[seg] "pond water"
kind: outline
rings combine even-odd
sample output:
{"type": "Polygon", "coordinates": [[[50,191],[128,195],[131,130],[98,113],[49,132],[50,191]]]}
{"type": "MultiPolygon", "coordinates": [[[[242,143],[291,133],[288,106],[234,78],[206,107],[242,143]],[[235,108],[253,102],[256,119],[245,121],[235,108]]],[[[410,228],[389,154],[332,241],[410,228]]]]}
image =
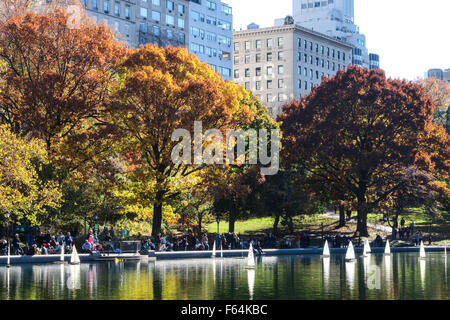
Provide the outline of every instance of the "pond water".
{"type": "Polygon", "coordinates": [[[358,257],[357,262],[346,263],[343,255],[336,255],[326,259],[316,255],[269,257],[264,256],[257,258],[256,270],[245,270],[246,259],[214,259],[179,260],[148,262],[106,262],[78,265],[13,265],[8,269],[4,266],[0,266],[0,300],[62,299],[66,300],[111,299],[142,300],[245,300],[280,299],[284,300],[381,299],[450,299],[450,287],[448,283],[448,262],[442,253],[429,253],[424,261],[418,259],[418,253],[395,253],[388,257],[375,253],[368,258],[358,257]]]}

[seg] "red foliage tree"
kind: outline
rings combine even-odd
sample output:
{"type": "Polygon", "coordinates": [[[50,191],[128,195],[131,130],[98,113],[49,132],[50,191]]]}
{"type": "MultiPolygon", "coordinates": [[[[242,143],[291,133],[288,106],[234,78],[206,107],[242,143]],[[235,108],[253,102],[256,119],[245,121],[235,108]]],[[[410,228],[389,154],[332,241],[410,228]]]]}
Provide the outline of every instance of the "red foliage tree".
{"type": "Polygon", "coordinates": [[[434,106],[431,100],[419,85],[405,81],[386,79],[384,72],[380,70],[371,71],[354,66],[339,72],[332,79],[324,78],[320,86],[314,88],[310,95],[283,107],[283,113],[278,119],[282,121],[283,141],[283,158],[292,165],[300,165],[307,169],[310,183],[332,189],[336,195],[348,195],[354,202],[354,206],[358,212],[358,223],[357,230],[363,235],[367,235],[367,214],[396,191],[401,185],[401,177],[404,170],[421,162],[420,169],[444,176],[448,175],[449,168],[449,138],[442,127],[438,127],[432,123],[434,106]]]}

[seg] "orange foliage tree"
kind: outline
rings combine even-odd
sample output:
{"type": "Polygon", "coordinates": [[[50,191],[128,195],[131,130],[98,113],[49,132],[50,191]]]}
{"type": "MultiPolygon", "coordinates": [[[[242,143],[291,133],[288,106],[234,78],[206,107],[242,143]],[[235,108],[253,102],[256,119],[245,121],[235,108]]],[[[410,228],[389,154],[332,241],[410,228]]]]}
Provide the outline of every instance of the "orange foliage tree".
{"type": "Polygon", "coordinates": [[[0,107],[1,121],[10,124],[14,131],[32,135],[43,140],[51,159],[61,155],[62,150],[73,151],[73,147],[65,148],[60,145],[71,140],[78,146],[85,148],[87,143],[94,143],[99,139],[91,139],[86,129],[94,129],[99,107],[108,99],[109,91],[115,72],[115,67],[122,57],[125,49],[114,38],[113,31],[105,26],[99,26],[87,18],[80,20],[79,28],[73,29],[69,23],[69,14],[62,9],[58,8],[45,15],[28,12],[16,15],[0,23],[0,107]]]}
{"type": "Polygon", "coordinates": [[[206,165],[195,164],[191,155],[187,155],[191,161],[175,164],[172,159],[172,151],[179,141],[172,141],[171,137],[176,129],[186,129],[194,138],[194,121],[201,121],[204,130],[217,129],[224,133],[227,128],[236,128],[239,124],[248,123],[260,116],[253,108],[254,106],[249,94],[240,86],[223,80],[213,69],[183,48],[159,48],[153,45],[146,45],[132,52],[120,67],[120,75],[114,101],[105,113],[105,121],[113,123],[121,137],[120,153],[124,155],[131,175],[137,183],[149,185],[147,194],[142,196],[142,201],[149,201],[153,207],[152,235],[160,233],[163,216],[163,205],[180,194],[181,190],[189,185],[190,181],[189,177],[195,172],[199,173],[206,165]]]}

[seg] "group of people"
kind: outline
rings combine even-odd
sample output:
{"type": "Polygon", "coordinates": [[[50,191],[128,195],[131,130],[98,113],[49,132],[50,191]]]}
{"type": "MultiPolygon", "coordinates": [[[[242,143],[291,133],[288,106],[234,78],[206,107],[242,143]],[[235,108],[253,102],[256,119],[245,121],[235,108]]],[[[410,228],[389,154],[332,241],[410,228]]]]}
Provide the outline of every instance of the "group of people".
{"type": "MultiPolygon", "coordinates": [[[[15,234],[12,241],[10,241],[10,255],[41,255],[60,254],[64,247],[64,253],[71,254],[74,243],[74,238],[70,232],[64,233],[60,232],[56,235],[51,235],[50,232],[44,233],[40,231],[37,236],[32,237],[28,234],[18,235],[20,234],[15,234]]],[[[114,249],[112,244],[114,229],[105,227],[99,236],[94,230],[90,230],[89,233],[81,247],[81,253],[91,253],[99,251],[103,251],[109,249],[114,249]]],[[[0,239],[0,255],[8,255],[8,241],[5,239],[0,239]]]]}
{"type": "MultiPolygon", "coordinates": [[[[57,236],[48,233],[44,234],[42,231],[37,236],[27,241],[23,242],[19,234],[15,234],[11,244],[10,251],[10,255],[31,255],[29,256],[37,255],[60,254],[64,246],[64,251],[69,254],[72,250],[73,244],[73,238],[70,232],[64,235],[61,231],[57,236]]],[[[5,238],[0,241],[0,255],[8,255],[8,242],[5,238]]]]}
{"type": "MultiPolygon", "coordinates": [[[[155,237],[151,236],[141,240],[141,246],[143,251],[147,251],[151,250],[160,252],[167,251],[187,251],[212,250],[214,242],[217,250],[247,250],[251,243],[256,254],[262,254],[264,248],[292,248],[296,245],[287,237],[278,241],[275,235],[271,233],[263,237],[251,237],[247,239],[241,239],[237,233],[232,232],[228,233],[217,234],[214,238],[208,237],[208,234],[204,233],[198,236],[191,234],[170,238],[165,236],[160,233],[155,237]]],[[[296,236],[296,243],[298,248],[305,248],[310,246],[310,236],[305,232],[296,236]]]]}
{"type": "Polygon", "coordinates": [[[334,248],[347,248],[351,240],[352,239],[346,236],[347,235],[341,236],[341,234],[339,233],[335,236],[327,236],[326,235],[325,240],[327,240],[330,246],[334,248]]]}

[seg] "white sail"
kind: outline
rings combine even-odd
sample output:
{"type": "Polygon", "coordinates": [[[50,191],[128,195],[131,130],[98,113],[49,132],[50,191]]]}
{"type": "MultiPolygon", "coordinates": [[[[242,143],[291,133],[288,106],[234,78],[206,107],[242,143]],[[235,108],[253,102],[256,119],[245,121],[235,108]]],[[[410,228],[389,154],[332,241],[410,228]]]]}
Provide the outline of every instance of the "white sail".
{"type": "Polygon", "coordinates": [[[424,246],[423,241],[421,241],[420,246],[420,259],[426,259],[426,255],[424,246]]]}
{"type": "Polygon", "coordinates": [[[60,261],[63,262],[64,262],[64,243],[61,247],[60,261]]]}
{"type": "Polygon", "coordinates": [[[73,245],[73,249],[71,257],[70,264],[80,264],[80,261],[79,256],[76,249],[75,245],[73,245]]]}
{"type": "Polygon", "coordinates": [[[214,241],[213,248],[212,257],[216,257],[216,241],[214,241]]]}
{"type": "Polygon", "coordinates": [[[371,253],[371,250],[368,240],[366,239],[364,244],[363,255],[365,257],[369,256],[369,253],[371,253]]]}
{"type": "Polygon", "coordinates": [[[221,258],[223,258],[223,245],[221,242],[221,258]]]}
{"type": "Polygon", "coordinates": [[[385,255],[389,255],[391,254],[390,243],[389,245],[389,240],[388,241],[387,239],[384,253],[385,255]]]}
{"type": "Polygon", "coordinates": [[[325,244],[323,250],[323,255],[324,257],[328,257],[330,256],[330,252],[329,247],[327,240],[326,239],[325,244]]]}
{"type": "Polygon", "coordinates": [[[349,245],[347,249],[345,260],[349,261],[354,260],[355,260],[355,253],[353,245],[351,241],[350,240],[349,245]]]}
{"type": "Polygon", "coordinates": [[[252,243],[250,243],[250,246],[248,256],[247,267],[252,268],[256,267],[255,266],[255,263],[253,249],[252,243]]]}

